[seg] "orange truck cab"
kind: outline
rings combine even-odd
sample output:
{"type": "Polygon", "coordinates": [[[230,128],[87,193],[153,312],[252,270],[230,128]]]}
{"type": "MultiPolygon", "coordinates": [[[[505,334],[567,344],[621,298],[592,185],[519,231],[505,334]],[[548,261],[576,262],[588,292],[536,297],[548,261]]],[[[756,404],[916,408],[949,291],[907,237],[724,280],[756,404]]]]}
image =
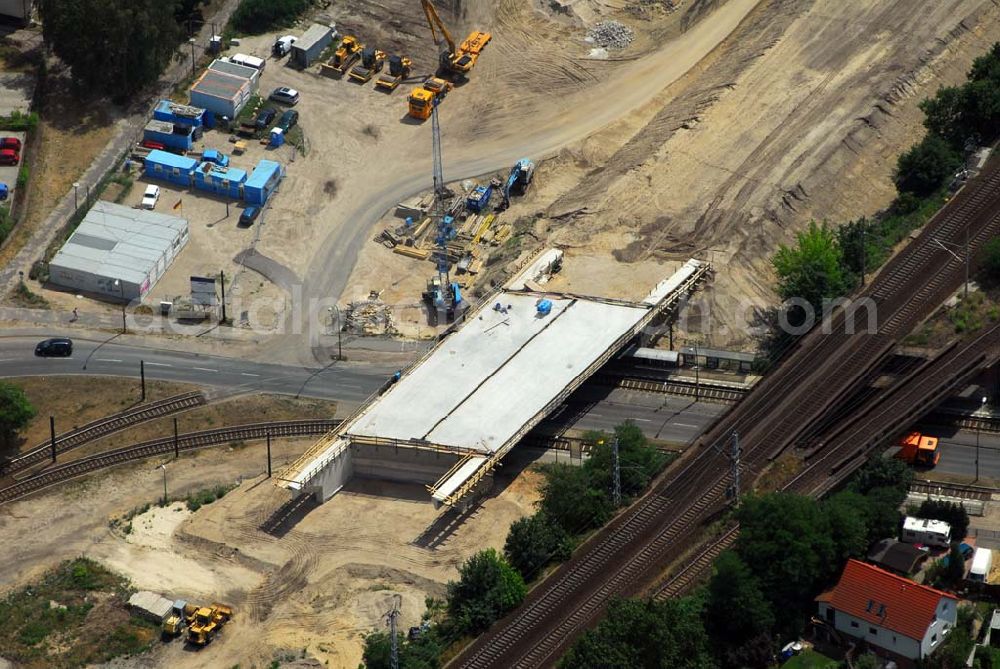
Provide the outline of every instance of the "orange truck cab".
{"type": "Polygon", "coordinates": [[[896,453],[896,457],[916,466],[933,467],[939,462],[940,456],[938,449],[939,438],[916,432],[911,432],[902,438],[899,443],[900,450],[896,453]]]}

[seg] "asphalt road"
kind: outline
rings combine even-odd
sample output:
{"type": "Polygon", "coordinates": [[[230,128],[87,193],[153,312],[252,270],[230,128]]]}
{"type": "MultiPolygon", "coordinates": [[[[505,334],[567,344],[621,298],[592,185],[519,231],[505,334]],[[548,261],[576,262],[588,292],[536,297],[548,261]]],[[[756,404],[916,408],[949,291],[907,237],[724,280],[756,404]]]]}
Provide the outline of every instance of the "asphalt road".
{"type": "Polygon", "coordinates": [[[140,361],[145,361],[146,379],[199,384],[235,392],[258,392],[302,396],[359,403],[380,387],[395,370],[387,367],[336,363],[324,368],[311,368],[257,363],[245,360],[116,344],[113,340],[105,343],[74,338],[74,354],[68,358],[42,358],[34,356],[34,348],[39,338],[0,338],[0,377],[51,375],[102,375],[139,377],[140,361]]]}
{"type": "MultiPolygon", "coordinates": [[[[928,431],[939,437],[940,461],[935,468],[936,472],[966,477],[972,482],[976,475],[976,451],[977,435],[975,431],[944,432],[936,431],[928,431]]],[[[979,471],[980,479],[1000,480],[1000,435],[984,432],[979,436],[979,471]]]]}
{"type": "MultiPolygon", "coordinates": [[[[368,364],[334,363],[324,369],[259,363],[240,359],[116,344],[113,338],[105,343],[74,338],[74,352],[70,358],[42,358],[33,356],[39,337],[0,337],[0,377],[51,375],[98,375],[139,377],[140,361],[144,361],[146,379],[196,384],[235,393],[252,392],[292,395],[340,401],[348,405],[357,405],[377,390],[395,372],[394,368],[368,364]]],[[[727,405],[695,402],[687,398],[593,387],[582,389],[573,396],[571,406],[554,419],[577,429],[609,431],[627,419],[634,420],[648,437],[681,444],[692,441],[726,409],[727,405]]]]}

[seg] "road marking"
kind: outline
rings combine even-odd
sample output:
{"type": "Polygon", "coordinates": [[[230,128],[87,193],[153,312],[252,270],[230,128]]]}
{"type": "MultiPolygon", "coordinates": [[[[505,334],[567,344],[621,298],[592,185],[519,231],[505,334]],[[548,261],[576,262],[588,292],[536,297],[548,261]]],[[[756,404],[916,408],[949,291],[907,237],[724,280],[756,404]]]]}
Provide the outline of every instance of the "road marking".
{"type": "Polygon", "coordinates": [[[679,423],[674,423],[675,426],[682,427],[693,428],[697,428],[698,426],[693,424],[681,423],[677,422],[679,423]]]}
{"type": "Polygon", "coordinates": [[[0,359],[0,362],[4,362],[13,361],[17,359],[0,359]]]}
{"type": "Polygon", "coordinates": [[[218,370],[216,369],[205,368],[199,367],[193,367],[192,369],[200,371],[213,372],[218,372],[218,370]]]}
{"type": "Polygon", "coordinates": [[[119,363],[123,361],[119,359],[118,359],[97,359],[98,362],[104,362],[119,363]]]}
{"type": "Polygon", "coordinates": [[[598,413],[592,412],[586,414],[591,417],[595,417],[600,418],[604,417],[603,415],[598,413]]]}
{"type": "Polygon", "coordinates": [[[170,367],[173,365],[163,363],[151,362],[145,362],[145,365],[155,366],[166,367],[170,367]]]}
{"type": "Polygon", "coordinates": [[[638,422],[654,422],[650,419],[642,418],[635,418],[632,420],[634,420],[638,422]]]}
{"type": "Polygon", "coordinates": [[[251,377],[257,377],[262,376],[259,374],[242,372],[241,375],[251,377]]]}

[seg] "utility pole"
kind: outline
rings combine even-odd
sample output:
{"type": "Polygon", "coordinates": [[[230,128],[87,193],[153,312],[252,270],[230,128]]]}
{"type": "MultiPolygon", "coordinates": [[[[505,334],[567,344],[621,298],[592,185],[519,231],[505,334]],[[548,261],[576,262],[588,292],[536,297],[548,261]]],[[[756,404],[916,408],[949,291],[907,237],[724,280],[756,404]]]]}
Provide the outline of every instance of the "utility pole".
{"type": "Polygon", "coordinates": [[[620,470],[619,441],[617,435],[612,438],[611,444],[612,452],[612,468],[613,482],[612,495],[614,508],[621,507],[621,485],[620,470]]]}
{"type": "Polygon", "coordinates": [[[861,247],[860,251],[861,255],[861,287],[864,287],[865,283],[866,265],[866,247],[865,243],[866,225],[866,218],[861,218],[861,247]]]}
{"type": "Polygon", "coordinates": [[[143,403],[146,399],[146,388],[144,370],[144,360],[140,360],[140,369],[141,391],[141,400],[143,403]]]}
{"type": "Polygon", "coordinates": [[[268,474],[267,478],[272,478],[272,470],[271,447],[271,435],[269,430],[267,433],[266,446],[267,444],[267,470],[268,474]]]}
{"type": "Polygon", "coordinates": [[[222,322],[225,323],[227,319],[226,312],[225,282],[225,278],[224,271],[220,269],[221,285],[221,296],[222,318],[222,322]]]}
{"type": "Polygon", "coordinates": [[[738,433],[735,430],[732,435],[730,458],[731,475],[732,483],[729,491],[735,507],[739,505],[740,491],[740,462],[741,452],[738,433]]]}
{"type": "Polygon", "coordinates": [[[395,595],[393,599],[393,608],[386,614],[387,620],[390,630],[390,669],[399,669],[398,645],[397,619],[400,614],[399,606],[401,601],[400,595],[395,595]]]}
{"type": "Polygon", "coordinates": [[[56,436],[54,422],[54,416],[50,416],[50,431],[51,453],[51,459],[53,463],[56,461],[57,454],[56,449],[56,436]]]}
{"type": "Polygon", "coordinates": [[[175,459],[179,459],[179,444],[178,425],[178,421],[177,417],[173,417],[174,437],[174,441],[175,459]]]}

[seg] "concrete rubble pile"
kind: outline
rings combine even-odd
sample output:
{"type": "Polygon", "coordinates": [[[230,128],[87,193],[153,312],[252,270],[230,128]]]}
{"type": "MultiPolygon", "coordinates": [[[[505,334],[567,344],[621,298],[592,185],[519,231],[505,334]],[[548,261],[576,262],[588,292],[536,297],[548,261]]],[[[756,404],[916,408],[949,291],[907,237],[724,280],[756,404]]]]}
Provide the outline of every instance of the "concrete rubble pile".
{"type": "Polygon", "coordinates": [[[634,37],[634,31],[626,25],[617,21],[612,20],[599,23],[592,27],[588,33],[587,40],[601,47],[616,49],[624,49],[631,43],[634,37]]]}
{"type": "Polygon", "coordinates": [[[372,336],[391,334],[395,333],[396,329],[391,308],[380,299],[380,293],[372,290],[367,299],[353,301],[349,303],[345,311],[345,317],[346,329],[350,332],[357,334],[372,336]]]}

